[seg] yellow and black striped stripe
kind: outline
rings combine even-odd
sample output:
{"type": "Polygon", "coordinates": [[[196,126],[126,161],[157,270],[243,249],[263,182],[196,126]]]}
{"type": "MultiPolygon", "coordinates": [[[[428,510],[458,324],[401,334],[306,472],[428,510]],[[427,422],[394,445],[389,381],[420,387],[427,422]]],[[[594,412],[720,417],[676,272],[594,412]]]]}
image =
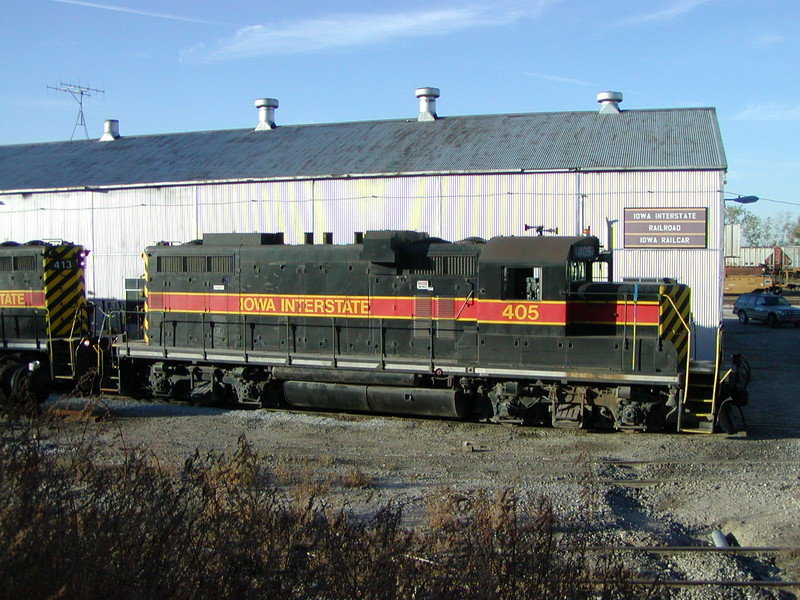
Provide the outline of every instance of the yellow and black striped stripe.
{"type": "Polygon", "coordinates": [[[679,284],[663,285],[659,289],[661,296],[659,307],[659,337],[672,342],[678,354],[678,366],[685,365],[690,350],[689,345],[690,336],[688,328],[691,316],[691,291],[688,286],[679,284]]]}
{"type": "Polygon", "coordinates": [[[148,288],[147,283],[149,280],[149,254],[145,251],[142,255],[144,266],[144,283],[142,293],[144,297],[144,307],[142,328],[143,332],[143,338],[145,343],[149,344],[150,339],[149,330],[148,307],[148,288]]]}
{"type": "Polygon", "coordinates": [[[62,338],[70,336],[81,337],[88,333],[88,313],[86,300],[83,262],[84,250],[82,246],[67,244],[48,247],[43,251],[43,284],[48,321],[48,333],[51,338],[62,338]]]}

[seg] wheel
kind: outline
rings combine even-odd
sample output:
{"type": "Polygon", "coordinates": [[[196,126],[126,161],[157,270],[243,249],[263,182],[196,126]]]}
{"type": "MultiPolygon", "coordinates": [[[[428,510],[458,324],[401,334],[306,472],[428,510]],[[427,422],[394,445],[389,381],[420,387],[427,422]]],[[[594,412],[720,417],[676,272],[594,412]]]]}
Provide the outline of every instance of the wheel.
{"type": "Polygon", "coordinates": [[[738,314],[738,319],[740,323],[745,324],[747,323],[749,319],[745,311],[741,310],[740,310],[738,314]]]}
{"type": "Polygon", "coordinates": [[[767,322],[768,326],[772,328],[776,327],[777,323],[777,318],[773,313],[769,314],[767,318],[767,322]]]}

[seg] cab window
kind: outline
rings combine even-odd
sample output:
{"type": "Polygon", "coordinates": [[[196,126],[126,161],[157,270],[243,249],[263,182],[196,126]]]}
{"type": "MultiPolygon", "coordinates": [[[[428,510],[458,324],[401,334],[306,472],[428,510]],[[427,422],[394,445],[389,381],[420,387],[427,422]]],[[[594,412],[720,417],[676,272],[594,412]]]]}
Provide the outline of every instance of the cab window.
{"type": "Polygon", "coordinates": [[[507,299],[530,300],[541,300],[541,267],[534,267],[530,268],[503,268],[503,277],[502,298],[507,299]]]}
{"type": "Polygon", "coordinates": [[[591,281],[591,273],[588,267],[589,263],[581,261],[570,261],[567,266],[567,277],[570,282],[584,282],[591,281]]]}

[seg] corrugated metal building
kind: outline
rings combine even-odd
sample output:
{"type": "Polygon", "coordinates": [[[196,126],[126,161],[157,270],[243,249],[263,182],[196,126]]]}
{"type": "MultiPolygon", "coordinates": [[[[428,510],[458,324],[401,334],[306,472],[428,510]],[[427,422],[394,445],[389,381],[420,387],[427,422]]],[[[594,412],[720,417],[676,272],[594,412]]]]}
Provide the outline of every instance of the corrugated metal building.
{"type": "Polygon", "coordinates": [[[712,108],[649,110],[619,110],[620,93],[599,93],[600,111],[437,117],[435,105],[438,89],[420,88],[420,115],[409,119],[274,127],[275,100],[257,101],[260,116],[256,129],[120,137],[117,121],[108,121],[102,140],[0,146],[0,241],[63,238],[89,247],[88,290],[98,297],[122,298],[123,280],[141,273],[140,251],[158,241],[190,241],[207,232],[284,231],[287,243],[302,243],[307,231],[319,242],[331,231],[335,243],[350,243],[355,231],[414,228],[452,241],[472,236],[530,235],[525,226],[539,226],[573,236],[589,231],[614,253],[614,279],[672,277],[692,286],[697,358],[711,358],[722,305],[722,190],[727,166],[715,112],[712,108]]]}

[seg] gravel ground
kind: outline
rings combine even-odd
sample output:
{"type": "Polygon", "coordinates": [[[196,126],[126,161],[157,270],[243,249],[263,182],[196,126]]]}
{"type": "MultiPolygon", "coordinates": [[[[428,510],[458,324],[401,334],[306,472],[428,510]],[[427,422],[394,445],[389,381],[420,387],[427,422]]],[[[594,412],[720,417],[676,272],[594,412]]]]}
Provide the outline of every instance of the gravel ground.
{"type": "MultiPolygon", "coordinates": [[[[744,410],[748,432],[731,436],[603,433],[413,419],[261,410],[257,411],[227,410],[104,399],[112,417],[89,426],[112,446],[146,446],[163,464],[179,466],[197,451],[234,451],[240,436],[282,468],[331,481],[355,470],[369,477],[370,487],[354,489],[331,484],[324,492],[333,506],[342,503],[357,513],[366,513],[389,500],[403,503],[408,524],[419,523],[424,515],[424,497],[437,489],[492,490],[511,488],[524,497],[548,496],[563,513],[585,512],[587,520],[616,544],[640,546],[714,546],[710,535],[715,528],[733,536],[741,546],[800,548],[800,407],[791,384],[800,357],[799,330],[790,327],[774,329],[725,319],[725,353],[743,353],[752,365],[751,402],[744,410]]],[[[686,553],[674,555],[642,554],[636,563],[644,575],[664,579],[751,580],[800,581],[800,552],[750,554],[686,553]]],[[[702,587],[681,589],[678,598],[794,598],[797,590],[760,590],[741,588],[702,587]]],[[[74,434],[88,426],[75,424],[66,427],[74,434]]],[[[50,405],[66,402],[62,399],[51,399],[50,405]]]]}

